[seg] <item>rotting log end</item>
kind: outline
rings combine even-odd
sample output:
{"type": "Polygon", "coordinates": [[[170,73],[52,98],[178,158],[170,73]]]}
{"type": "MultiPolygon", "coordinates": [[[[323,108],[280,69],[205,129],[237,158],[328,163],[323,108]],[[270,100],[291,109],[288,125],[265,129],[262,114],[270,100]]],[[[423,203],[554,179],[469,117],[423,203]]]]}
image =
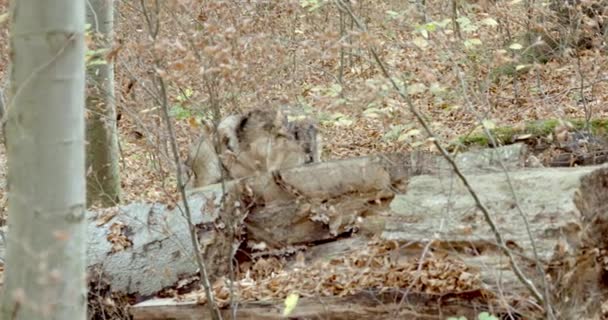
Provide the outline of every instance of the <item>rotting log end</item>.
{"type": "Polygon", "coordinates": [[[549,272],[555,289],[552,303],[555,307],[556,316],[563,319],[586,318],[597,318],[602,315],[602,303],[608,295],[608,172],[608,168],[604,167],[596,170],[582,178],[580,187],[575,193],[574,202],[581,215],[582,231],[580,244],[573,256],[557,255],[550,264],[549,272]]]}
{"type": "Polygon", "coordinates": [[[583,245],[603,249],[608,247],[608,166],[594,171],[588,175],[583,177],[580,189],[576,192],[574,201],[581,214],[582,221],[584,225],[583,245]]]}

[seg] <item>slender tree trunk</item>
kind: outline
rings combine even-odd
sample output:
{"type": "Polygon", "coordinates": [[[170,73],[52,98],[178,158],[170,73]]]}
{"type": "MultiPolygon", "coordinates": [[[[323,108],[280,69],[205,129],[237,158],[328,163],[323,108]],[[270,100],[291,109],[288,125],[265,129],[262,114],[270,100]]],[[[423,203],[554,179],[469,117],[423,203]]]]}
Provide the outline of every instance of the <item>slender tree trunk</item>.
{"type": "Polygon", "coordinates": [[[85,252],[86,248],[85,202],[84,103],[85,75],[84,56],[85,0],[15,0],[10,2],[11,20],[11,84],[7,101],[6,135],[10,190],[8,194],[8,236],[7,261],[0,310],[0,319],[22,320],[41,319],[61,319],[80,320],[86,318],[85,252]]]}
{"type": "Polygon", "coordinates": [[[118,148],[114,86],[114,73],[112,59],[105,59],[112,46],[113,34],[113,0],[89,0],[90,5],[87,10],[87,19],[91,27],[95,46],[93,50],[94,54],[87,69],[88,80],[87,103],[87,202],[89,206],[94,204],[106,207],[116,205],[120,200],[120,185],[118,160],[119,155],[118,148]]]}

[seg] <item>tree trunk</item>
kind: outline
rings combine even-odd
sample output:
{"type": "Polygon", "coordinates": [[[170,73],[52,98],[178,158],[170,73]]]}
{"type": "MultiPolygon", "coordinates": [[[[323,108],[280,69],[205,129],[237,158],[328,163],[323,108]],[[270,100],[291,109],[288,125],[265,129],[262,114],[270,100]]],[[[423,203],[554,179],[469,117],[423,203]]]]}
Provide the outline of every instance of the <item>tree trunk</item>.
{"type": "Polygon", "coordinates": [[[0,312],[0,319],[86,319],[85,257],[86,243],[85,207],[84,102],[84,53],[85,1],[57,0],[52,1],[20,0],[11,2],[11,87],[8,97],[6,122],[9,191],[8,218],[9,232],[4,286],[0,312]]]}
{"type": "Polygon", "coordinates": [[[113,0],[91,0],[87,12],[88,22],[91,26],[95,47],[91,49],[93,53],[87,67],[88,82],[87,101],[87,186],[87,206],[95,204],[105,207],[116,205],[120,200],[120,185],[118,159],[119,154],[118,149],[114,87],[114,77],[113,62],[111,58],[106,58],[112,46],[113,34],[113,0]]]}

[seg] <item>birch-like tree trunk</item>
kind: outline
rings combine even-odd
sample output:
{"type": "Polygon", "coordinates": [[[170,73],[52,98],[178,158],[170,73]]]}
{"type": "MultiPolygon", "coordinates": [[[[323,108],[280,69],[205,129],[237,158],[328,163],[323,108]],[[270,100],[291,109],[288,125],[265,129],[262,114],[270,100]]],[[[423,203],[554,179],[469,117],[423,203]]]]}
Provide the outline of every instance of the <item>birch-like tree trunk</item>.
{"type": "Polygon", "coordinates": [[[93,54],[87,68],[88,81],[87,102],[87,172],[87,202],[89,206],[95,204],[106,207],[116,205],[120,200],[120,184],[118,158],[119,154],[118,148],[114,86],[114,72],[112,59],[107,57],[112,46],[113,36],[113,0],[89,0],[90,6],[87,7],[87,21],[90,25],[95,47],[91,49],[93,54]]]}
{"type": "Polygon", "coordinates": [[[2,297],[0,307],[0,319],[22,320],[41,319],[62,319],[78,320],[86,318],[85,252],[86,248],[85,201],[84,104],[85,76],[84,54],[85,0],[15,0],[10,2],[11,24],[10,43],[11,73],[10,88],[7,101],[7,119],[6,128],[9,190],[8,197],[8,244],[2,297]]]}

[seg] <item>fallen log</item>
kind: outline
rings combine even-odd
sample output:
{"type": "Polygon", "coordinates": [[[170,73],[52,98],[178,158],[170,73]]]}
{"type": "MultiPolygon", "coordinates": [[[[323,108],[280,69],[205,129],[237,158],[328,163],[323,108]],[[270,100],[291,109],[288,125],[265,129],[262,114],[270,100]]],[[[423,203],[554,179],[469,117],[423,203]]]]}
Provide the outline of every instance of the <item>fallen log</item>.
{"type": "MultiPolygon", "coordinates": [[[[557,240],[562,239],[574,245],[580,229],[580,213],[574,202],[574,194],[581,186],[581,178],[600,168],[599,166],[568,168],[538,168],[502,173],[485,173],[469,176],[470,183],[490,212],[492,218],[497,224],[500,232],[511,245],[526,253],[532,252],[531,237],[534,241],[542,259],[547,260],[552,254],[557,240]],[[529,232],[525,226],[529,224],[529,232]]],[[[469,194],[457,177],[448,175],[423,175],[410,178],[407,194],[396,196],[390,206],[393,215],[391,223],[386,225],[383,236],[389,239],[396,239],[408,241],[426,241],[448,239],[453,242],[474,243],[495,242],[494,235],[469,194]]]]}
{"type": "MultiPolygon", "coordinates": [[[[390,201],[411,176],[423,174],[442,174],[451,170],[441,157],[424,153],[381,155],[320,163],[264,175],[228,183],[226,188],[231,191],[236,185],[247,186],[263,205],[248,213],[248,239],[254,241],[268,241],[275,244],[292,244],[313,242],[325,240],[356,226],[357,218],[386,208],[390,201]],[[309,215],[316,215],[317,221],[310,221],[309,215]]],[[[179,281],[198,273],[190,244],[188,226],[180,205],[175,207],[159,204],[134,203],[129,205],[89,213],[89,245],[87,253],[91,280],[106,283],[108,291],[140,296],[144,298],[155,294],[164,288],[175,286],[179,281]]],[[[234,242],[226,237],[227,223],[220,214],[223,193],[220,185],[215,185],[199,190],[193,190],[188,201],[211,274],[220,275],[225,273],[234,242]]],[[[520,168],[525,165],[525,149],[521,144],[493,150],[484,150],[462,154],[457,157],[459,165],[467,172],[495,172],[501,170],[498,165],[500,159],[509,169],[520,168]]],[[[4,257],[4,243],[0,242],[0,257],[4,257]]]]}
{"type": "MultiPolygon", "coordinates": [[[[271,234],[273,243],[284,244],[312,243],[333,238],[337,235],[358,228],[358,219],[365,216],[375,216],[381,212],[386,211],[395,194],[404,193],[412,177],[423,175],[442,175],[452,170],[442,157],[423,153],[415,153],[406,156],[402,154],[360,158],[329,162],[282,171],[277,174],[258,178],[252,183],[253,194],[262,194],[264,206],[250,213],[248,220],[250,226],[254,225],[256,229],[265,229],[264,234],[271,234]]],[[[462,171],[470,173],[495,172],[524,167],[526,162],[526,154],[524,145],[514,145],[494,150],[490,149],[465,153],[456,157],[456,161],[462,171]]],[[[256,231],[249,234],[249,240],[264,240],[269,237],[257,237],[256,231]]]]}
{"type": "MultiPolygon", "coordinates": [[[[516,254],[518,264],[538,287],[543,287],[543,276],[536,267],[538,262],[548,264],[556,253],[556,248],[565,247],[572,253],[579,247],[582,228],[580,211],[575,200],[575,194],[586,187],[582,179],[602,167],[594,167],[528,169],[506,173],[479,174],[469,178],[472,186],[488,209],[508,247],[516,254]]],[[[396,197],[391,204],[392,217],[384,219],[383,238],[425,244],[433,243],[434,252],[448,252],[452,255],[458,255],[469,265],[478,268],[485,283],[494,291],[500,290],[525,295],[527,290],[516,277],[508,261],[497,246],[495,236],[485,219],[462,184],[456,177],[447,175],[411,177],[407,193],[396,197]]]]}
{"type": "MultiPolygon", "coordinates": [[[[333,200],[334,207],[322,205],[334,214],[331,228],[323,221],[313,222],[308,219],[298,219],[293,206],[295,196],[276,186],[276,176],[270,174],[244,180],[244,184],[251,186],[255,194],[261,196],[265,206],[249,214],[249,240],[256,241],[266,238],[253,230],[255,226],[262,226],[270,231],[274,243],[302,243],[326,240],[351,227],[357,215],[379,205],[368,203],[371,195],[381,195],[390,199],[394,193],[391,189],[405,183],[410,176],[425,173],[436,174],[447,169],[447,164],[439,156],[422,153],[415,153],[410,155],[374,156],[315,164],[280,172],[282,181],[292,186],[305,196],[319,203],[324,199],[333,200]],[[344,200],[344,204],[335,200],[344,200]]],[[[173,286],[180,280],[197,273],[197,269],[189,239],[188,225],[184,217],[181,206],[174,208],[156,204],[133,204],[96,213],[89,227],[90,243],[88,253],[89,266],[110,283],[111,291],[146,296],[152,295],[164,288],[173,286]]],[[[207,265],[212,275],[225,274],[234,239],[225,238],[228,222],[220,220],[222,192],[221,185],[215,185],[199,190],[193,190],[188,200],[194,223],[199,230],[199,239],[206,252],[207,265]]],[[[523,167],[525,159],[525,148],[521,146],[509,146],[495,152],[486,150],[463,154],[458,158],[461,165],[470,172],[484,170],[496,171],[496,160],[501,159],[509,167],[523,167]]],[[[235,188],[236,182],[227,183],[227,189],[235,188]]],[[[302,200],[299,208],[306,207],[306,201],[302,200]]]]}
{"type": "MultiPolygon", "coordinates": [[[[597,167],[532,169],[510,172],[508,181],[504,173],[479,173],[469,177],[484,202],[489,208],[508,246],[517,256],[517,263],[524,271],[526,278],[542,289],[547,283],[550,302],[558,318],[570,318],[574,315],[597,315],[608,291],[605,283],[606,273],[606,231],[607,227],[608,167],[597,167]],[[532,253],[532,239],[538,253],[539,261],[532,253]]],[[[482,288],[497,295],[497,305],[472,303],[478,296],[461,292],[451,293],[452,302],[460,307],[437,310],[446,306],[444,299],[422,302],[414,298],[420,295],[413,291],[414,302],[396,309],[412,312],[411,319],[445,316],[475,315],[489,308],[495,313],[508,313],[516,311],[500,309],[516,298],[531,301],[525,288],[512,273],[509,263],[497,246],[492,233],[458,180],[440,175],[410,177],[407,194],[396,196],[390,206],[392,212],[387,216],[366,217],[372,220],[382,220],[382,237],[399,241],[397,256],[407,259],[429,259],[440,256],[457,258],[481,273],[482,288]]],[[[352,304],[351,297],[306,299],[295,311],[294,317],[323,314],[324,318],[339,319],[356,314],[371,318],[394,318],[395,314],[388,315],[379,309],[369,308],[379,297],[373,295],[352,304]],[[328,303],[336,308],[331,312],[325,307],[328,303]]],[[[152,314],[170,315],[175,319],[192,319],[191,314],[197,314],[198,319],[206,319],[204,306],[194,301],[177,303],[170,300],[144,302],[133,307],[131,313],[135,319],[157,319],[152,314]],[[190,317],[183,311],[190,310],[190,317]]],[[[307,253],[307,261],[323,260],[331,256],[345,255],[347,251],[365,250],[365,245],[360,239],[352,238],[310,248],[307,253]]],[[[263,309],[258,301],[246,301],[239,303],[238,314],[258,319],[274,319],[280,317],[283,300],[266,301],[263,309]]],[[[516,312],[520,314],[526,310],[520,303],[516,312]]],[[[387,303],[387,310],[394,310],[395,304],[387,303]]]]}

